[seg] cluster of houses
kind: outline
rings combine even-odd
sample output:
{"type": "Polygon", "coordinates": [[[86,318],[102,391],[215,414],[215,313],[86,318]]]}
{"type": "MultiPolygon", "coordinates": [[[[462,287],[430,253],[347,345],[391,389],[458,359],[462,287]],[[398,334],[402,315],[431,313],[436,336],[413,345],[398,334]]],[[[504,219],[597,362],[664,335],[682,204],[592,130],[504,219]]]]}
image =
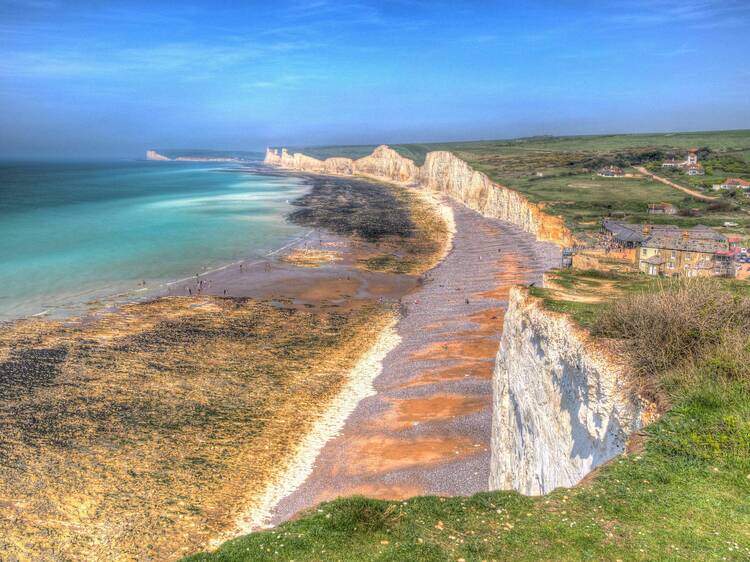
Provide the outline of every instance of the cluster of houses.
{"type": "Polygon", "coordinates": [[[610,220],[604,220],[602,231],[608,248],[626,248],[634,250],[636,265],[641,272],[651,275],[698,277],[714,276],[731,277],[735,276],[735,259],[741,252],[739,237],[728,237],[706,226],[700,225],[683,229],[673,225],[639,225],[610,220]]]}
{"type": "Polygon", "coordinates": [[[698,161],[697,147],[688,150],[687,158],[683,161],[677,161],[676,159],[672,159],[664,161],[661,166],[663,168],[678,168],[683,170],[687,175],[694,176],[698,176],[705,175],[705,171],[702,165],[698,161]]]}

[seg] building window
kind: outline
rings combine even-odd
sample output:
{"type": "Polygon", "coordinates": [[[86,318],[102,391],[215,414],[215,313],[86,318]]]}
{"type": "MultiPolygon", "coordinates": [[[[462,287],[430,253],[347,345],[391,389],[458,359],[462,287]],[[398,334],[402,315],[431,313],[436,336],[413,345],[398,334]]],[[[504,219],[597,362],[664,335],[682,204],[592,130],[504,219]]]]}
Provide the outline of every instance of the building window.
{"type": "Polygon", "coordinates": [[[676,259],[676,251],[672,250],[671,253],[671,259],[676,259]]]}

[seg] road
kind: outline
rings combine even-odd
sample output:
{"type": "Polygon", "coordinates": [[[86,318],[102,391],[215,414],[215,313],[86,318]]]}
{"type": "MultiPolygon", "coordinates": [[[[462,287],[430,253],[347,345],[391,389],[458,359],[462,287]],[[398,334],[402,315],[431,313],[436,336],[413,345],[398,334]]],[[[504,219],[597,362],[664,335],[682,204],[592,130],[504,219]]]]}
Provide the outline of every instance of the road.
{"type": "Polygon", "coordinates": [[[687,188],[660,176],[657,175],[640,166],[636,166],[635,169],[641,173],[654,179],[664,184],[684,192],[697,199],[705,201],[714,201],[720,198],[705,195],[698,191],[687,188]]]}

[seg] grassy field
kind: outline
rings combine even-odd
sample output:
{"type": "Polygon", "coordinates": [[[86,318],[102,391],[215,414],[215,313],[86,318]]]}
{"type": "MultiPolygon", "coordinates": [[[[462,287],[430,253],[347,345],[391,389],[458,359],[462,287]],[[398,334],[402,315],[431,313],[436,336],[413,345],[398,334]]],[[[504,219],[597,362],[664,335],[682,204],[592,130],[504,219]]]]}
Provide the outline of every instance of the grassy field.
{"type": "Polygon", "coordinates": [[[550,308],[566,311],[595,330],[618,330],[612,322],[610,297],[615,296],[625,319],[643,307],[672,306],[681,299],[689,304],[678,314],[655,319],[655,331],[683,329],[694,338],[693,346],[669,348],[674,367],[657,373],[644,371],[670,410],[631,442],[628,453],[608,463],[581,485],[539,497],[525,497],[512,492],[483,493],[467,498],[420,497],[401,502],[385,502],[356,497],[325,503],[298,519],[266,532],[252,534],[228,543],[212,554],[199,554],[189,559],[193,562],[289,560],[304,561],[361,561],[606,560],[750,560],[750,343],[744,322],[715,329],[730,314],[744,315],[750,303],[746,286],[724,281],[691,289],[665,286],[642,277],[591,272],[564,272],[553,282],[554,290],[534,290],[550,308]],[[716,298],[727,306],[700,316],[706,299],[716,298]],[[684,322],[680,313],[700,320],[684,322]],[[616,281],[617,291],[609,290],[616,281]]]}
{"type": "MultiPolygon", "coordinates": [[[[596,176],[595,171],[605,164],[617,164],[632,172],[630,165],[643,164],[685,186],[705,190],[711,196],[710,186],[732,176],[750,180],[750,130],[710,132],[557,137],[537,137],[509,140],[399,145],[393,146],[399,153],[421,164],[427,151],[449,150],[493,179],[526,195],[533,201],[545,203],[550,213],[562,215],[571,229],[580,234],[597,230],[603,217],[611,216],[634,222],[668,222],[686,226],[704,224],[722,229],[727,234],[750,236],[750,216],[746,210],[750,203],[745,197],[722,194],[722,200],[715,203],[701,202],[677,190],[643,177],[625,178],[604,178],[596,176]],[[661,171],[660,162],[673,153],[682,158],[686,149],[691,147],[704,148],[707,176],[692,178],[680,172],[661,171]],[[660,217],[647,214],[648,203],[669,202],[680,208],[680,216],[660,217]],[[738,223],[737,227],[722,227],[725,221],[738,223]]],[[[304,152],[320,158],[337,155],[359,157],[370,153],[375,146],[359,146],[306,148],[304,152]]]]}
{"type": "Polygon", "coordinates": [[[532,201],[547,203],[550,213],[562,215],[571,229],[579,233],[597,229],[603,217],[611,216],[634,222],[667,222],[688,226],[703,224],[723,228],[724,221],[735,222],[740,226],[726,229],[726,234],[750,235],[750,217],[744,209],[748,201],[743,197],[727,198],[720,202],[706,204],[649,178],[605,178],[596,176],[595,171],[604,164],[618,164],[631,173],[630,165],[650,163],[656,173],[661,174],[660,162],[674,152],[680,158],[687,147],[706,147],[710,150],[706,168],[709,174],[702,178],[690,178],[682,173],[664,171],[664,175],[685,186],[702,189],[724,180],[728,176],[750,177],[750,131],[726,131],[720,132],[523,139],[505,142],[457,143],[448,147],[456,154],[497,181],[527,195],[532,201]],[[678,207],[682,216],[656,217],[647,214],[648,203],[669,202],[678,207]]]}

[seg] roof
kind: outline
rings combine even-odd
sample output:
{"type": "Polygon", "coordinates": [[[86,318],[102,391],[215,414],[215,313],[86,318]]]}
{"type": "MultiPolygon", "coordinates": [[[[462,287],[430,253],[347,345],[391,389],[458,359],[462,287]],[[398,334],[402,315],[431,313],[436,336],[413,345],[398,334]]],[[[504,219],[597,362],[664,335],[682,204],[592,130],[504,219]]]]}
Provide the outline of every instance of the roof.
{"type": "Polygon", "coordinates": [[[645,263],[653,265],[660,265],[664,263],[666,261],[659,256],[658,255],[654,255],[642,261],[645,263]]]}
{"type": "Polygon", "coordinates": [[[642,242],[651,236],[659,236],[666,237],[681,238],[686,229],[690,239],[701,240],[709,240],[724,243],[726,242],[726,237],[720,233],[705,225],[697,225],[687,229],[681,228],[675,225],[660,225],[656,224],[652,225],[647,225],[627,223],[605,219],[603,225],[604,229],[610,232],[614,237],[623,242],[642,242]],[[649,226],[649,233],[643,233],[644,226],[649,226]]]}
{"type": "Polygon", "coordinates": [[[742,179],[738,178],[728,178],[724,183],[724,185],[739,185],[741,186],[750,187],[750,182],[748,182],[742,179]]]}
{"type": "Polygon", "coordinates": [[[651,236],[643,242],[643,246],[649,248],[686,251],[713,254],[727,250],[726,242],[707,239],[697,239],[689,237],[685,238],[682,236],[668,236],[656,234],[651,236]]]}
{"type": "Polygon", "coordinates": [[[617,239],[622,242],[632,242],[639,243],[643,241],[644,237],[642,231],[643,227],[641,225],[629,224],[616,221],[604,220],[603,227],[613,235],[617,239]]]}

